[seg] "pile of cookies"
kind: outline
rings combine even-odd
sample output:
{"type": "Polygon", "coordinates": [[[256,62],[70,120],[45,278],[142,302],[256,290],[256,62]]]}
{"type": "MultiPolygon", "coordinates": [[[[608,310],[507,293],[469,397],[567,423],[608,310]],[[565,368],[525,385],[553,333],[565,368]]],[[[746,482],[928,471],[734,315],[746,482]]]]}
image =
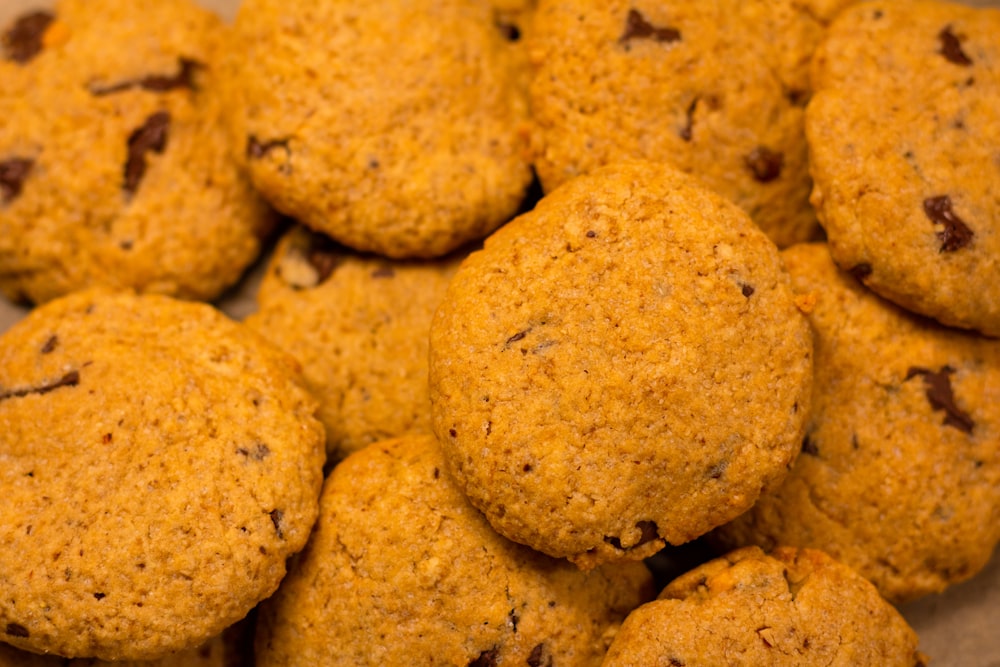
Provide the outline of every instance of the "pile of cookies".
{"type": "Polygon", "coordinates": [[[0,36],[0,291],[35,308],[0,339],[0,665],[400,665],[925,665],[916,635],[893,606],[969,579],[986,565],[1000,535],[1000,293],[1000,205],[1000,12],[934,0],[610,1],[574,0],[243,0],[232,27],[188,0],[65,0],[13,20],[0,36]],[[236,284],[274,238],[252,315],[238,323],[211,306],[236,284]],[[708,562],[663,576],[664,553],[695,540],[716,550],[708,562]]]}

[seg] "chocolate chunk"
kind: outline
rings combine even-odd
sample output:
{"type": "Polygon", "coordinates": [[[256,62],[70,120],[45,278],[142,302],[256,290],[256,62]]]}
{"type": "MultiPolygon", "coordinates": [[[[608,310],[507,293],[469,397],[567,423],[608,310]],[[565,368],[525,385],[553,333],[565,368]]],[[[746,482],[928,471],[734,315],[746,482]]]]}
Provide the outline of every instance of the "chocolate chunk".
{"type": "Polygon", "coordinates": [[[279,139],[262,142],[251,134],[247,139],[246,154],[247,158],[258,159],[263,158],[267,153],[276,148],[283,148],[288,149],[288,139],[279,139]]]}
{"type": "Polygon", "coordinates": [[[8,623],[6,627],[6,634],[12,636],[26,638],[30,636],[28,629],[21,625],[16,623],[8,623]]]}
{"type": "Polygon", "coordinates": [[[56,335],[52,335],[45,343],[40,350],[42,354],[48,354],[55,350],[58,344],[58,339],[56,335]]]}
{"type": "Polygon", "coordinates": [[[961,39],[951,31],[951,26],[949,25],[943,28],[938,35],[941,47],[939,53],[948,61],[961,66],[972,66],[972,60],[963,51],[961,47],[961,39]]]}
{"type": "Polygon", "coordinates": [[[529,667],[553,667],[553,660],[551,655],[547,653],[544,643],[538,643],[531,651],[527,659],[527,663],[529,667]]]}
{"type": "Polygon", "coordinates": [[[743,159],[745,164],[758,182],[765,183],[772,181],[780,176],[783,165],[783,154],[775,152],[764,146],[759,146],[743,159]]]}
{"type": "Polygon", "coordinates": [[[922,376],[925,387],[925,393],[928,401],[934,411],[945,411],[945,417],[943,423],[969,434],[973,432],[974,422],[970,415],[959,408],[956,403],[949,376],[955,372],[950,366],[944,366],[938,372],[934,372],[929,369],[917,367],[912,367],[908,369],[905,380],[909,380],[918,375],[922,376]]]}
{"type": "Polygon", "coordinates": [[[743,284],[741,288],[741,292],[744,297],[748,298],[755,293],[755,288],[751,285],[747,284],[743,284]]]}
{"type": "Polygon", "coordinates": [[[529,329],[516,333],[508,338],[505,343],[505,348],[509,347],[513,343],[523,340],[526,336],[530,329],[529,329]]]}
{"type": "Polygon", "coordinates": [[[953,212],[952,203],[948,194],[923,200],[923,205],[925,213],[930,220],[936,225],[942,225],[943,229],[935,233],[941,242],[940,252],[953,252],[970,244],[975,233],[953,212]]]}
{"type": "Polygon", "coordinates": [[[282,526],[283,518],[283,512],[279,509],[274,509],[269,514],[279,539],[284,539],[284,535],[282,526]]]}
{"type": "Polygon", "coordinates": [[[79,382],[79,372],[74,370],[66,373],[59,379],[49,383],[34,387],[18,389],[4,390],[0,389],[0,401],[12,398],[18,398],[27,396],[32,394],[41,395],[48,393],[62,387],[69,387],[76,386],[79,382]]]}
{"type": "Polygon", "coordinates": [[[679,135],[683,140],[687,142],[691,141],[693,134],[693,130],[694,114],[699,100],[696,96],[692,101],[687,110],[686,115],[686,125],[680,130],[679,135]]]}
{"type": "Polygon", "coordinates": [[[162,153],[166,145],[170,121],[170,114],[164,111],[159,111],[149,116],[143,125],[132,133],[128,139],[128,156],[124,171],[124,178],[123,189],[130,194],[134,194],[138,188],[147,168],[146,159],[146,152],[162,153]]]}
{"type": "Polygon", "coordinates": [[[518,26],[509,22],[501,20],[496,20],[495,24],[498,29],[506,40],[512,42],[516,42],[520,40],[521,36],[521,32],[518,26]]]}
{"type": "Polygon", "coordinates": [[[106,597],[106,594],[99,592],[93,594],[93,597],[98,600],[100,600],[106,597]]]}
{"type": "Polygon", "coordinates": [[[8,59],[21,64],[26,63],[40,53],[43,47],[43,35],[55,18],[52,13],[44,11],[36,11],[21,16],[3,36],[3,46],[8,59]]]}
{"type": "Polygon", "coordinates": [[[681,40],[681,34],[677,29],[670,27],[657,27],[648,22],[642,14],[635,9],[630,9],[626,19],[626,23],[624,31],[618,40],[620,44],[624,44],[633,39],[650,39],[663,43],[671,43],[681,40]]]}
{"type": "Polygon", "coordinates": [[[496,647],[489,649],[481,652],[478,657],[468,663],[468,667],[495,667],[498,663],[499,652],[496,647]]]}
{"type": "Polygon", "coordinates": [[[819,451],[817,447],[808,435],[803,438],[801,452],[809,455],[819,457],[819,451]]]}
{"type": "Polygon", "coordinates": [[[104,96],[135,88],[139,88],[153,92],[166,92],[178,88],[194,89],[193,77],[195,69],[204,65],[196,61],[181,57],[179,61],[178,73],[172,76],[152,75],[139,79],[126,81],[108,86],[90,86],[90,92],[96,96],[104,96]]]}
{"type": "Polygon", "coordinates": [[[5,203],[12,201],[21,193],[23,184],[30,172],[34,163],[31,159],[14,157],[0,162],[0,198],[5,203]]]}
{"type": "Polygon", "coordinates": [[[871,265],[867,263],[859,263],[847,271],[857,280],[862,281],[871,274],[873,270],[871,265]]]}

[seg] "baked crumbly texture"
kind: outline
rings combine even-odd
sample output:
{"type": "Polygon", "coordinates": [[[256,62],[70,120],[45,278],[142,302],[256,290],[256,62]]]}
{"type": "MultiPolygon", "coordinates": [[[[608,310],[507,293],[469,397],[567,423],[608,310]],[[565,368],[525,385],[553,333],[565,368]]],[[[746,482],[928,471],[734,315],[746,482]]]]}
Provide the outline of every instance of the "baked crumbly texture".
{"type": "Polygon", "coordinates": [[[820,229],[808,200],[810,189],[803,118],[809,96],[808,63],[832,13],[850,0],[829,2],[717,0],[697,2],[637,0],[541,0],[528,47],[534,70],[531,89],[536,167],[545,192],[574,176],[615,161],[632,158],[663,161],[701,178],[711,187],[736,202],[780,247],[813,238],[820,229]]]}
{"type": "Polygon", "coordinates": [[[223,104],[216,63],[227,32],[219,19],[188,0],[162,0],[147,5],[126,0],[61,0],[53,10],[26,14],[5,27],[0,38],[0,209],[0,289],[12,299],[42,302],[87,286],[128,288],[194,299],[211,300],[236,281],[260,251],[260,239],[273,225],[273,216],[232,157],[221,119],[223,104]]]}
{"type": "Polygon", "coordinates": [[[0,338],[0,563],[0,639],[33,652],[114,660],[150,659],[200,645],[246,615],[258,601],[272,594],[285,573],[285,559],[302,548],[317,514],[324,452],[322,426],[313,416],[317,405],[297,381],[295,363],[250,330],[207,306],[155,295],[85,291],[40,306],[0,338]]]}
{"type": "Polygon", "coordinates": [[[605,667],[641,665],[683,665],[687,667],[827,665],[837,667],[864,665],[923,667],[927,659],[917,649],[918,637],[894,608],[879,596],[874,587],[851,569],[817,550],[778,547],[768,556],[757,547],[747,547],[707,563],[671,582],[655,601],[638,608],[625,620],[603,663],[605,667]]]}
{"type": "Polygon", "coordinates": [[[854,279],[836,268],[824,244],[792,247],[783,253],[796,292],[814,304],[808,316],[815,333],[815,377],[811,412],[801,454],[784,484],[761,498],[751,510],[713,535],[727,548],[755,543],[766,548],[781,544],[820,548],[872,581],[889,601],[903,602],[969,578],[985,566],[1000,536],[1000,458],[996,445],[1000,437],[1000,343],[914,316],[877,297],[854,279]]]}
{"type": "Polygon", "coordinates": [[[812,72],[816,93],[808,108],[806,129],[811,153],[810,168],[816,185],[811,199],[825,228],[835,261],[885,298],[948,325],[974,329],[991,336],[1000,336],[1000,207],[997,202],[1000,180],[1000,31],[1000,10],[925,0],[904,3],[872,2],[852,7],[833,23],[827,39],[817,52],[812,72]]]}
{"type": "Polygon", "coordinates": [[[541,200],[535,209],[501,228],[463,262],[432,322],[430,356],[432,424],[459,485],[501,534],[556,557],[568,557],[583,568],[611,560],[644,558],[665,545],[687,542],[747,510],[762,491],[780,482],[800,448],[809,401],[812,345],[806,319],[797,309],[775,247],[739,208],[667,166],[639,162],[609,166],[569,182],[541,200]]]}
{"type": "Polygon", "coordinates": [[[236,21],[240,57],[232,124],[237,143],[244,147],[254,184],[281,211],[351,247],[396,258],[441,256],[470,240],[483,237],[515,214],[531,179],[528,148],[526,91],[517,29],[509,20],[519,12],[475,0],[394,0],[378,3],[359,3],[348,0],[248,0],[241,5],[236,21]]]}
{"type": "Polygon", "coordinates": [[[627,613],[655,595],[649,571],[641,563],[626,563],[583,573],[565,561],[552,559],[500,537],[462,495],[448,475],[438,443],[429,435],[413,435],[370,445],[348,457],[335,468],[324,487],[319,520],[312,539],[275,596],[262,604],[256,644],[257,667],[331,665],[457,665],[475,667],[502,665],[599,665],[617,628],[627,613]]]}
{"type": "Polygon", "coordinates": [[[300,361],[307,386],[320,403],[319,417],[326,427],[328,457],[336,460],[373,442],[409,432],[430,432],[427,359],[430,322],[462,257],[457,256],[435,261],[394,261],[359,255],[304,227],[294,227],[278,245],[257,294],[258,309],[245,322],[300,361]]]}

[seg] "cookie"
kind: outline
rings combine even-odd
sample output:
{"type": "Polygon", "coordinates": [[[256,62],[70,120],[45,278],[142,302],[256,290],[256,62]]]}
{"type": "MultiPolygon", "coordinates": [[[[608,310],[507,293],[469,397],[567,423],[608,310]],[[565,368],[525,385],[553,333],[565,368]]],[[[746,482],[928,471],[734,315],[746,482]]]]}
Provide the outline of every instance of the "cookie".
{"type": "Polygon", "coordinates": [[[830,16],[850,0],[826,2],[712,0],[708,2],[597,0],[541,0],[530,38],[530,52],[534,66],[531,94],[535,164],[545,192],[574,176],[618,160],[634,158],[663,161],[703,179],[707,185],[738,203],[780,247],[815,237],[819,227],[808,201],[810,186],[803,121],[805,105],[809,99],[808,62],[830,16]]]}
{"type": "Polygon", "coordinates": [[[798,452],[809,402],[812,345],[806,320],[797,309],[775,247],[741,210],[689,177],[663,165],[638,162],[608,166],[569,182],[543,198],[536,208],[500,229],[462,263],[431,325],[430,382],[433,427],[460,487],[501,534],[556,557],[568,557],[582,567],[619,559],[647,557],[666,543],[684,543],[748,510],[761,491],[779,482],[798,452]]]}
{"type": "Polygon", "coordinates": [[[1000,336],[1000,285],[998,271],[1000,210],[995,200],[1000,184],[1000,158],[995,147],[1000,143],[1000,41],[1000,10],[925,0],[905,3],[870,2],[849,9],[831,26],[829,36],[816,54],[813,75],[817,91],[807,110],[806,126],[815,188],[811,199],[826,230],[834,260],[876,292],[903,307],[952,326],[974,329],[991,336],[1000,336]]]}
{"type": "Polygon", "coordinates": [[[201,644],[247,614],[257,602],[273,592],[284,575],[286,558],[302,548],[317,514],[323,459],[323,428],[313,416],[316,405],[298,382],[294,362],[248,329],[208,306],[157,296],[99,291],[79,292],[41,306],[0,337],[0,558],[0,640],[22,649],[65,656],[121,660],[153,659],[201,644]]]}
{"type": "Polygon", "coordinates": [[[627,618],[608,652],[605,667],[640,665],[684,665],[688,667],[732,666],[863,665],[918,667],[928,664],[917,648],[918,638],[900,614],[876,593],[874,587],[851,569],[818,550],[779,548],[768,555],[756,547],[747,547],[701,566],[671,582],[655,601],[640,607],[627,618]]]}
{"type": "Polygon", "coordinates": [[[217,62],[227,34],[220,20],[188,0],[166,0],[147,6],[124,0],[61,0],[52,11],[33,12],[13,21],[0,35],[0,116],[5,120],[0,126],[0,289],[12,299],[42,302],[87,286],[127,288],[201,300],[213,299],[236,280],[259,253],[261,238],[273,226],[272,213],[255,193],[231,152],[221,116],[226,100],[222,94],[217,62]]]}
{"type": "Polygon", "coordinates": [[[609,641],[627,613],[653,596],[650,574],[642,564],[632,563],[586,572],[501,538],[461,494],[447,474],[439,445],[431,435],[413,435],[370,445],[348,457],[335,468],[324,487],[319,518],[313,537],[276,595],[261,606],[256,645],[257,667],[308,665],[537,665],[600,665],[609,641]]]}
{"type": "Polygon", "coordinates": [[[237,142],[244,147],[254,184],[279,210],[353,248],[397,258],[439,256],[488,233],[514,215],[531,179],[528,150],[526,92],[521,85],[519,30],[509,19],[524,2],[503,2],[495,11],[491,3],[466,0],[395,0],[379,3],[359,3],[342,0],[318,3],[307,0],[250,0],[242,3],[236,21],[238,35],[237,94],[232,123],[237,142]]]}
{"type": "Polygon", "coordinates": [[[1000,536],[1000,459],[996,447],[1000,425],[1000,342],[945,327],[911,314],[874,295],[851,276],[838,270],[824,244],[793,247],[782,253],[797,293],[815,303],[808,317],[815,332],[815,378],[811,413],[801,455],[783,485],[762,497],[750,511],[714,534],[724,546],[785,544],[822,549],[870,579],[890,601],[901,602],[944,589],[948,585],[969,578],[985,566],[1000,536]]]}
{"type": "Polygon", "coordinates": [[[459,263],[460,255],[437,261],[392,261],[354,253],[303,227],[295,227],[283,238],[271,259],[256,297],[258,308],[245,322],[299,360],[307,385],[320,404],[319,417],[326,427],[329,458],[340,459],[370,443],[409,432],[430,432],[427,358],[430,321],[459,263]]]}

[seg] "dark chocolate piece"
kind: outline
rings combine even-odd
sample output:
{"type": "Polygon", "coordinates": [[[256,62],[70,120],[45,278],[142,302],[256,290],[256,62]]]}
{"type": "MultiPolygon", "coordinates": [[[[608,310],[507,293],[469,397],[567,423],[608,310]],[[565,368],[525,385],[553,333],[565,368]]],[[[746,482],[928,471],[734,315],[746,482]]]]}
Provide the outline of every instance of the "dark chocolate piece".
{"type": "Polygon", "coordinates": [[[204,65],[196,61],[181,57],[177,74],[172,76],[152,75],[135,80],[130,80],[107,86],[90,86],[90,92],[96,96],[104,96],[136,88],[152,92],[166,92],[178,88],[194,89],[193,77],[195,69],[204,65]]]}
{"type": "Polygon", "coordinates": [[[943,28],[938,35],[941,47],[939,52],[945,59],[954,64],[962,66],[972,66],[972,61],[965,52],[961,49],[961,39],[951,31],[951,26],[949,25],[943,28]]]}
{"type": "Polygon", "coordinates": [[[943,229],[935,234],[941,242],[940,252],[953,252],[970,244],[975,234],[953,211],[951,199],[947,194],[923,200],[924,212],[933,223],[943,225],[943,229]]]}
{"type": "Polygon", "coordinates": [[[16,623],[8,623],[6,627],[6,634],[15,637],[26,638],[30,636],[28,629],[21,625],[16,623]]]}
{"type": "Polygon", "coordinates": [[[128,156],[125,167],[123,189],[130,194],[135,194],[145,174],[147,166],[146,159],[146,153],[151,152],[162,153],[166,146],[170,122],[170,113],[161,110],[149,116],[141,127],[132,132],[128,139],[128,156]]]}
{"type": "Polygon", "coordinates": [[[745,164],[758,182],[765,183],[775,180],[780,176],[783,165],[783,155],[764,146],[759,146],[749,153],[744,159],[745,164]]]}
{"type": "Polygon", "coordinates": [[[284,535],[282,526],[283,518],[283,512],[279,509],[274,509],[269,514],[270,517],[276,532],[279,539],[284,539],[284,535]]]}
{"type": "Polygon", "coordinates": [[[7,204],[21,194],[23,184],[33,167],[34,161],[30,159],[15,157],[0,162],[0,199],[7,204]]]}
{"type": "Polygon", "coordinates": [[[4,50],[8,59],[21,64],[27,63],[42,51],[44,33],[56,18],[52,13],[44,11],[36,11],[24,15],[17,19],[8,31],[4,34],[2,39],[4,50]]]}
{"type": "Polygon", "coordinates": [[[925,393],[928,401],[934,411],[945,411],[945,417],[943,424],[953,427],[971,435],[975,424],[970,415],[957,406],[949,376],[955,372],[950,366],[945,366],[936,372],[920,367],[912,367],[908,369],[905,380],[909,380],[918,375],[922,376],[925,387],[925,393]]]}
{"type": "Polygon", "coordinates": [[[499,651],[495,647],[481,652],[478,657],[468,663],[468,667],[496,667],[499,655],[499,651]]]}
{"type": "Polygon", "coordinates": [[[0,401],[12,398],[18,398],[27,396],[32,394],[41,395],[48,393],[62,387],[69,387],[76,386],[79,382],[79,372],[75,370],[66,373],[59,379],[49,383],[34,387],[5,390],[0,389],[0,401]]]}
{"type": "Polygon", "coordinates": [[[633,8],[629,10],[624,31],[618,40],[620,44],[624,44],[633,39],[651,39],[657,42],[666,43],[675,42],[681,40],[681,34],[677,29],[670,27],[658,27],[651,24],[640,12],[633,8]]]}

